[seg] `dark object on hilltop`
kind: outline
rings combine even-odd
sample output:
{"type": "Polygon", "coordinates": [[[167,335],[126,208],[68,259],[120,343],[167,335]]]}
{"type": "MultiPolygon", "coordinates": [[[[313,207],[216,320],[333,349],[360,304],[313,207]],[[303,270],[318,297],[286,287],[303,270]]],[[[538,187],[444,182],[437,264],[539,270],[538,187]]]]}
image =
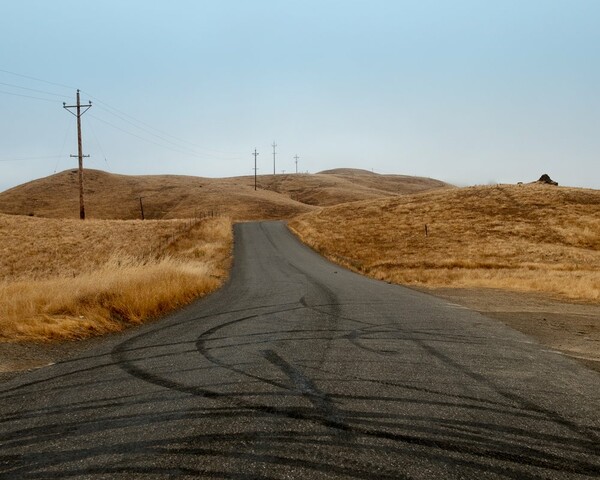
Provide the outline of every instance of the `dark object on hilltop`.
{"type": "Polygon", "coordinates": [[[558,186],[558,183],[552,180],[547,174],[543,174],[539,179],[537,182],[538,183],[548,184],[551,185],[558,186]]]}

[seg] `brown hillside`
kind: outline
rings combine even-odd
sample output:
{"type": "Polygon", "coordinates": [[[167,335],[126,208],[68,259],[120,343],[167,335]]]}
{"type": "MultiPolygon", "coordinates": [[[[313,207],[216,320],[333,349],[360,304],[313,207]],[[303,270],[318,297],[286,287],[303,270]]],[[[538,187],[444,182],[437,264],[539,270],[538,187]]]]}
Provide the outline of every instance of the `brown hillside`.
{"type": "Polygon", "coordinates": [[[378,174],[366,170],[354,169],[335,169],[321,172],[323,174],[329,175],[337,178],[346,179],[358,185],[384,192],[389,192],[395,194],[406,194],[417,193],[429,190],[447,187],[451,187],[451,185],[436,179],[421,177],[390,174],[378,174]]]}
{"type": "MultiPolygon", "coordinates": [[[[286,218],[309,211],[311,207],[274,192],[259,189],[255,191],[249,182],[229,179],[209,179],[198,177],[169,175],[141,176],[118,175],[96,170],[85,170],[84,185],[86,214],[89,218],[104,219],[137,219],[141,217],[140,202],[141,197],[146,219],[190,218],[211,211],[237,219],[286,218]]],[[[24,184],[0,193],[0,213],[60,218],[77,218],[79,214],[78,178],[76,170],[70,170],[24,184]]]]}
{"type": "Polygon", "coordinates": [[[470,287],[488,287],[551,293],[570,298],[595,302],[600,301],[600,191],[532,184],[519,186],[476,187],[439,190],[418,194],[330,207],[303,215],[292,221],[290,225],[306,243],[333,260],[373,277],[399,283],[433,286],[470,287]]]}
{"type": "MultiPolygon", "coordinates": [[[[394,175],[381,175],[356,170],[346,169],[337,173],[280,175],[266,175],[258,177],[258,190],[254,191],[254,176],[219,179],[172,175],[134,176],[118,175],[96,170],[85,170],[84,186],[85,190],[86,215],[90,218],[105,219],[136,219],[141,217],[140,200],[141,196],[146,219],[188,218],[212,211],[229,216],[235,220],[274,219],[288,218],[313,210],[315,206],[332,205],[353,201],[386,197],[447,186],[447,184],[436,180],[394,175]]],[[[48,177],[32,181],[0,193],[0,212],[10,214],[58,218],[77,218],[79,214],[78,179],[76,170],[69,170],[48,177]]]]}

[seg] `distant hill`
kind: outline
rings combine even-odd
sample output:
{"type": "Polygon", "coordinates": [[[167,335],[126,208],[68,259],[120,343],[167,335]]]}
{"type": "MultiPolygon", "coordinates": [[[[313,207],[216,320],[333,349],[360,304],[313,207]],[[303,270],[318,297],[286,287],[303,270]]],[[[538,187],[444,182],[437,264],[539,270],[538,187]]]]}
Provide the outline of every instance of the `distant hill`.
{"type": "Polygon", "coordinates": [[[384,175],[358,169],[334,169],[312,174],[268,175],[259,177],[259,185],[263,188],[287,195],[296,200],[308,205],[319,206],[330,206],[354,201],[384,198],[401,194],[416,193],[437,188],[450,187],[447,183],[435,179],[397,175],[384,175]]]}
{"type": "MultiPolygon", "coordinates": [[[[274,219],[290,218],[298,214],[308,212],[319,206],[325,206],[360,200],[376,199],[448,186],[443,182],[437,180],[396,175],[379,175],[367,171],[348,169],[334,170],[317,174],[264,175],[258,177],[258,189],[254,191],[254,177],[249,176],[218,179],[172,175],[132,176],[115,174],[90,169],[84,171],[84,181],[86,214],[89,218],[112,219],[132,219],[141,217],[140,197],[146,219],[186,218],[212,211],[231,216],[235,220],[274,219]]],[[[39,216],[57,218],[77,218],[79,214],[79,202],[77,170],[68,170],[57,174],[29,182],[0,193],[0,212],[10,214],[39,216]]]]}

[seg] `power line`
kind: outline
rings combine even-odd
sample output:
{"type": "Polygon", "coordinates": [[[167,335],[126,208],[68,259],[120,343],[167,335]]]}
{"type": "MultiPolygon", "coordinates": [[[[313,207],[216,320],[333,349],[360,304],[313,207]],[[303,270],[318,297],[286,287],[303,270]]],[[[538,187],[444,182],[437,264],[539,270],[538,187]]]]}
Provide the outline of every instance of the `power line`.
{"type": "Polygon", "coordinates": [[[40,82],[51,85],[58,86],[72,90],[74,87],[54,82],[52,82],[31,76],[14,72],[3,69],[0,69],[0,73],[1,72],[19,77],[40,82]]]}
{"type": "MultiPolygon", "coordinates": [[[[81,94],[85,94],[95,102],[105,106],[106,108],[98,107],[107,112],[117,117],[124,121],[126,121],[135,127],[157,137],[182,149],[189,149],[189,147],[184,147],[181,143],[185,143],[193,146],[197,148],[204,149],[204,147],[174,136],[160,130],[136,118],[125,112],[114,107],[92,95],[80,89],[81,94]],[[154,131],[150,132],[131,122],[124,119],[122,115],[154,131]],[[169,140],[160,136],[161,135],[172,138],[181,144],[176,144],[169,140]]],[[[24,74],[10,71],[5,69],[0,69],[1,72],[18,77],[36,81],[51,85],[58,86],[63,88],[74,89],[74,87],[59,83],[50,81],[24,74]]],[[[218,157],[219,156],[227,156],[231,159],[239,159],[242,152],[225,152],[216,150],[206,149],[206,156],[218,157]]],[[[0,82],[0,85],[4,85],[45,94],[56,96],[62,98],[67,98],[67,96],[54,93],[6,83],[0,82]]],[[[53,101],[48,99],[10,92],[0,91],[0,93],[46,101],[53,101]]]]}
{"type": "Polygon", "coordinates": [[[49,102],[56,103],[56,100],[46,99],[48,98],[37,97],[29,95],[15,93],[2,90],[0,90],[0,93],[8,95],[33,99],[49,102]]]}
{"type": "Polygon", "coordinates": [[[61,155],[52,155],[48,156],[44,156],[28,157],[23,157],[8,159],[0,159],[0,162],[13,162],[24,161],[37,160],[48,159],[59,158],[63,156],[61,155]]]}
{"type": "MultiPolygon", "coordinates": [[[[87,94],[94,102],[99,103],[107,108],[98,107],[106,112],[117,117],[141,130],[171,143],[174,143],[162,137],[168,137],[180,143],[188,144],[197,149],[205,150],[206,154],[213,157],[224,156],[234,157],[231,159],[238,159],[242,152],[227,152],[211,149],[207,149],[204,147],[184,139],[175,136],[156,128],[149,124],[130,115],[87,93],[82,91],[82,92],[87,94]],[[148,132],[148,130],[132,123],[132,121],[144,126],[154,131],[155,132],[148,132]],[[131,120],[125,120],[123,116],[127,118],[131,120]]],[[[190,148],[179,145],[180,148],[190,148]]]]}
{"type": "MultiPolygon", "coordinates": [[[[139,130],[143,135],[139,135],[100,118],[90,115],[89,116],[122,132],[144,141],[170,150],[203,159],[212,158],[218,158],[224,160],[238,160],[242,157],[240,152],[226,152],[208,149],[160,130],[105,102],[81,90],[80,92],[88,95],[95,102],[95,106],[139,130]],[[145,136],[157,138],[161,143],[151,140],[145,136]],[[193,146],[193,150],[185,144],[193,146]],[[200,153],[198,149],[205,151],[200,153]]],[[[1,72],[18,77],[64,88],[74,88],[67,85],[3,69],[0,69],[1,72]]],[[[0,85],[62,98],[68,97],[54,92],[26,87],[0,81],[0,85]]],[[[4,94],[14,96],[49,102],[55,102],[47,98],[8,91],[0,90],[0,94],[4,94]]],[[[97,140],[97,135],[93,132],[97,140]]],[[[98,142],[101,151],[102,149],[98,142]]]]}
{"type": "Polygon", "coordinates": [[[141,136],[115,125],[112,123],[91,114],[90,113],[89,117],[94,119],[109,126],[126,134],[134,137],[151,144],[179,153],[181,153],[199,158],[205,160],[206,160],[207,156],[202,156],[194,152],[188,150],[188,151],[170,146],[165,145],[141,136]]]}
{"type": "MultiPolygon", "coordinates": [[[[95,102],[95,106],[144,132],[176,147],[183,151],[178,153],[187,153],[196,156],[200,158],[205,157],[220,158],[224,160],[237,160],[241,158],[242,152],[227,152],[206,148],[184,139],[175,136],[154,127],[113,106],[80,89],[81,94],[85,94],[95,102]],[[192,150],[183,144],[191,145],[195,148],[192,150]],[[148,127],[144,129],[135,123],[148,127]],[[175,142],[164,137],[168,137],[176,141],[175,142]],[[205,150],[201,154],[197,150],[205,150]],[[104,105],[105,108],[100,107],[98,104],[104,105]],[[131,119],[127,121],[123,116],[131,119]]],[[[75,87],[12,71],[0,68],[0,72],[38,82],[63,88],[74,89],[75,87]]],[[[52,92],[35,89],[2,82],[0,84],[11,87],[58,97],[66,99],[67,96],[52,92]]],[[[33,99],[42,101],[53,102],[50,99],[0,90],[3,94],[33,99]]],[[[149,141],[105,121],[108,124],[124,132],[141,139],[149,141]]]]}
{"type": "Polygon", "coordinates": [[[60,151],[60,158],[57,159],[54,169],[53,173],[56,173],[58,169],[59,163],[60,165],[60,160],[63,156],[66,144],[69,134],[70,129],[70,125],[67,125],[67,126],[60,151]]]}
{"type": "Polygon", "coordinates": [[[97,135],[93,126],[93,122],[88,122],[89,126],[90,124],[90,129],[95,139],[99,149],[103,157],[108,168],[110,168],[108,164],[108,161],[99,140],[97,135]]]}
{"type": "MultiPolygon", "coordinates": [[[[100,107],[102,110],[115,116],[124,122],[133,126],[146,134],[159,139],[164,143],[159,143],[120,127],[106,120],[100,118],[92,115],[89,116],[116,129],[122,132],[152,144],[157,145],[170,150],[189,155],[202,159],[211,158],[218,158],[218,155],[206,154],[201,154],[183,145],[173,142],[162,136],[158,135],[147,129],[139,126],[132,122],[104,108],[100,107]],[[171,146],[164,145],[165,142],[171,146]]],[[[222,159],[229,160],[239,159],[239,157],[231,157],[222,159]]]]}
{"type": "Polygon", "coordinates": [[[1,82],[0,81],[0,85],[16,88],[23,90],[30,91],[38,93],[42,93],[48,95],[55,96],[61,98],[69,98],[65,95],[59,94],[42,90],[34,89],[17,85],[9,83],[1,82]]]}
{"type": "Polygon", "coordinates": [[[171,141],[170,140],[147,129],[139,126],[132,122],[121,116],[111,112],[105,108],[99,107],[103,110],[115,116],[125,122],[140,130],[169,144],[181,150],[189,152],[192,154],[197,154],[195,152],[186,147],[171,141]]]}

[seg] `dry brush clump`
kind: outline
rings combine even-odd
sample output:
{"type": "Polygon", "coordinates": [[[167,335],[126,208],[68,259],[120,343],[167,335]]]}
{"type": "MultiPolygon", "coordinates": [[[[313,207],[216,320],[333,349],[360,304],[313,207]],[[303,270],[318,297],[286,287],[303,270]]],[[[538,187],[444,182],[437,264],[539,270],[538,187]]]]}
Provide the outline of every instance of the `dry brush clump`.
{"type": "Polygon", "coordinates": [[[441,190],[386,200],[370,201],[332,207],[300,216],[290,222],[290,226],[302,240],[334,261],[378,279],[399,283],[430,286],[485,287],[549,293],[572,299],[596,302],[600,300],[600,191],[539,185],[501,186],[441,190]]]}
{"type": "Polygon", "coordinates": [[[189,221],[86,221],[42,219],[0,216],[0,249],[5,257],[0,265],[3,279],[0,283],[0,341],[43,341],[80,339],[105,333],[119,331],[127,327],[161,315],[217,288],[227,276],[232,244],[231,221],[226,218],[205,219],[197,223],[189,221]]]}

